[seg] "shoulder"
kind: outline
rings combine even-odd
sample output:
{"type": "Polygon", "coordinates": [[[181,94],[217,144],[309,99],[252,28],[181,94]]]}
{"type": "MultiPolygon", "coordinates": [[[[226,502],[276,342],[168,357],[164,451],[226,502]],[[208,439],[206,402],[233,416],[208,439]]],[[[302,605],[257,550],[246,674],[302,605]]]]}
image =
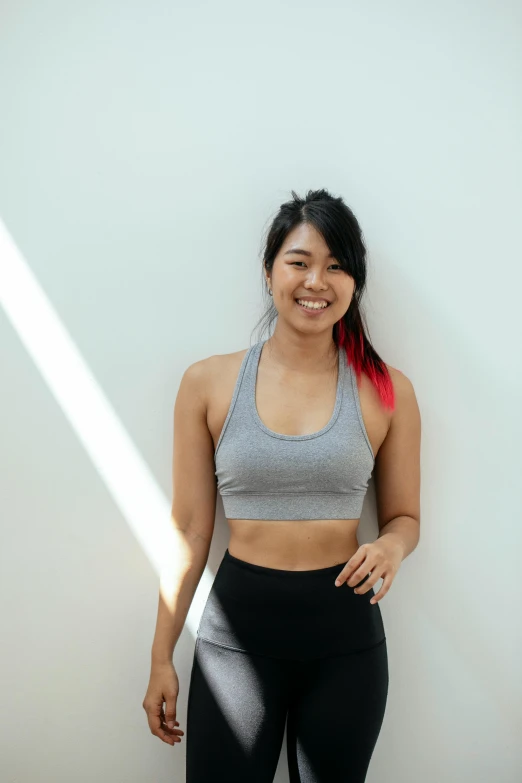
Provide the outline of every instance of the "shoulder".
{"type": "Polygon", "coordinates": [[[386,364],[393,385],[395,398],[395,409],[393,415],[395,417],[403,413],[419,414],[418,404],[414,387],[410,378],[400,370],[388,364],[386,364]]]}
{"type": "Polygon", "coordinates": [[[393,384],[396,393],[401,394],[413,393],[413,385],[409,377],[399,369],[392,366],[392,365],[385,363],[393,384]]]}
{"type": "Polygon", "coordinates": [[[192,393],[207,403],[215,383],[226,381],[229,374],[233,374],[235,369],[238,369],[248,349],[241,350],[224,354],[215,354],[196,361],[188,366],[184,372],[182,380],[185,386],[189,387],[192,393]]]}
{"type": "MultiPolygon", "coordinates": [[[[393,386],[396,402],[402,402],[406,400],[414,398],[415,394],[412,382],[402,371],[385,362],[386,369],[387,369],[393,386]]],[[[367,393],[372,395],[377,402],[378,398],[378,392],[366,372],[362,372],[361,383],[367,389],[367,393]]]]}

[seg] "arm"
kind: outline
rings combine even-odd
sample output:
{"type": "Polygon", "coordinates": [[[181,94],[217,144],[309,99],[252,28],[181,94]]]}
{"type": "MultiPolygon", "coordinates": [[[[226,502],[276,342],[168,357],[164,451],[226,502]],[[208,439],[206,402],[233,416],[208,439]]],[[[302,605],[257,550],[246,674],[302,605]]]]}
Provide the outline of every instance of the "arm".
{"type": "Polygon", "coordinates": [[[171,518],[174,532],[174,549],[165,560],[165,564],[160,575],[160,590],[157,623],[151,652],[152,664],[172,663],[173,652],[184,625],[191,603],[207,562],[214,527],[216,504],[216,488],[213,441],[207,425],[206,414],[206,391],[208,380],[208,362],[200,361],[188,367],[182,378],[174,408],[173,477],[173,498],[171,518]]]}
{"type": "Polygon", "coordinates": [[[395,542],[400,549],[403,559],[415,549],[420,537],[420,461],[421,421],[419,409],[412,383],[403,373],[390,367],[396,398],[396,406],[387,435],[377,454],[375,469],[375,480],[379,534],[378,538],[395,542]]]}
{"type": "Polygon", "coordinates": [[[413,387],[408,378],[399,371],[389,367],[395,393],[396,404],[387,434],[377,453],[374,469],[379,535],[374,542],[361,545],[340,573],[335,583],[337,587],[344,583],[353,588],[370,573],[370,577],[354,591],[361,595],[372,589],[378,579],[383,579],[382,586],[369,602],[374,605],[386,595],[402,561],[417,545],[420,535],[420,415],[413,387]]]}

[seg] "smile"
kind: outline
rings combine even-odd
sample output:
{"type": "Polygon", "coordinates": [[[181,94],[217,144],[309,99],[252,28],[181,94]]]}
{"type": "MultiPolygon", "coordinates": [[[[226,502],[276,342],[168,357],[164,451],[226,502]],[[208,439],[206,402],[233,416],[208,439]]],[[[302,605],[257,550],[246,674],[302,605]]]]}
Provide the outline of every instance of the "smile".
{"type": "Polygon", "coordinates": [[[330,303],[312,304],[306,305],[297,300],[295,300],[298,307],[302,310],[308,313],[313,315],[317,315],[327,309],[330,305],[330,303]]]}

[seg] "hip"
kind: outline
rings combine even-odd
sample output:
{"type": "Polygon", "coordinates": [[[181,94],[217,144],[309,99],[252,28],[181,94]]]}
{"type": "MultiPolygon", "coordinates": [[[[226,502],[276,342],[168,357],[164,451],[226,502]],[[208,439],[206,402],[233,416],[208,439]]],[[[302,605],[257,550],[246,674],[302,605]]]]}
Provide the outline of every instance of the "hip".
{"type": "MultiPolygon", "coordinates": [[[[334,582],[344,563],[317,569],[294,571],[256,565],[233,556],[227,549],[218,569],[199,624],[198,636],[226,647],[281,659],[310,660],[361,651],[385,642],[385,630],[379,605],[369,603],[374,593],[373,588],[362,594],[356,594],[346,584],[336,587],[334,582]]],[[[358,584],[365,583],[367,576],[358,584]]]]}

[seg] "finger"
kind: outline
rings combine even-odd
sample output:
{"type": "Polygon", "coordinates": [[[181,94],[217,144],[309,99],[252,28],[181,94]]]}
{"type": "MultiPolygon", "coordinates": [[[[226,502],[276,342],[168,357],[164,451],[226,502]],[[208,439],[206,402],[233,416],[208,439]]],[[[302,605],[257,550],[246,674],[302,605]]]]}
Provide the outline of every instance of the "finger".
{"type": "Polygon", "coordinates": [[[166,724],[162,724],[162,739],[172,745],[172,744],[181,742],[181,739],[184,733],[181,729],[176,726],[171,730],[166,724]]]}
{"type": "Polygon", "coordinates": [[[157,735],[161,729],[162,717],[162,709],[160,704],[155,704],[151,707],[146,708],[146,712],[148,724],[151,732],[152,733],[157,735]]]}
{"type": "Polygon", "coordinates": [[[160,731],[159,738],[167,744],[173,745],[178,744],[181,740],[180,738],[171,736],[169,729],[165,729],[160,731]]]}
{"type": "Polygon", "coordinates": [[[357,570],[350,578],[347,583],[348,586],[357,588],[357,592],[362,591],[362,582],[366,585],[368,580],[375,574],[375,570],[376,566],[373,567],[373,570],[366,562],[364,566],[357,570]]]}
{"type": "Polygon", "coordinates": [[[173,734],[173,730],[169,729],[167,725],[164,720],[164,715],[162,710],[161,720],[161,724],[159,729],[157,735],[161,740],[167,744],[173,745],[180,740],[174,738],[173,734]]]}
{"type": "Polygon", "coordinates": [[[360,573],[359,578],[352,584],[356,584],[372,569],[366,568],[365,563],[367,554],[363,544],[357,551],[348,561],[335,581],[335,586],[337,587],[342,584],[356,574],[360,573]]]}
{"type": "Polygon", "coordinates": [[[383,582],[380,588],[370,600],[370,604],[375,604],[379,602],[384,596],[388,591],[393,579],[392,575],[384,575],[383,582]]]}
{"type": "Polygon", "coordinates": [[[180,740],[175,740],[171,738],[171,731],[166,725],[164,721],[163,702],[152,705],[152,707],[146,708],[147,719],[151,733],[166,743],[171,745],[180,740]]]}
{"type": "Polygon", "coordinates": [[[362,568],[355,571],[352,569],[342,571],[337,578],[335,583],[337,587],[345,582],[346,582],[347,586],[353,586],[358,584],[367,574],[369,570],[363,569],[362,568]]]}
{"type": "Polygon", "coordinates": [[[376,574],[374,570],[365,580],[362,584],[357,584],[354,589],[355,594],[364,594],[370,591],[376,583],[382,576],[376,574]]]}
{"type": "Polygon", "coordinates": [[[164,732],[162,728],[163,718],[163,710],[161,704],[154,704],[153,706],[146,710],[147,714],[147,720],[151,734],[153,734],[161,739],[163,739],[164,732]]]}
{"type": "Polygon", "coordinates": [[[165,722],[167,723],[168,727],[172,729],[177,721],[176,720],[176,700],[177,694],[173,694],[166,697],[165,702],[165,722]]]}
{"type": "Polygon", "coordinates": [[[356,563],[352,558],[344,567],[338,576],[335,581],[335,585],[338,586],[342,584],[346,581],[350,581],[355,577],[356,577],[352,584],[357,584],[371,569],[364,565],[366,559],[365,557],[362,564],[356,563]]]}
{"type": "Polygon", "coordinates": [[[162,727],[165,732],[170,736],[177,736],[185,734],[179,727],[179,723],[176,719],[172,728],[169,727],[167,722],[162,722],[162,727]]]}

